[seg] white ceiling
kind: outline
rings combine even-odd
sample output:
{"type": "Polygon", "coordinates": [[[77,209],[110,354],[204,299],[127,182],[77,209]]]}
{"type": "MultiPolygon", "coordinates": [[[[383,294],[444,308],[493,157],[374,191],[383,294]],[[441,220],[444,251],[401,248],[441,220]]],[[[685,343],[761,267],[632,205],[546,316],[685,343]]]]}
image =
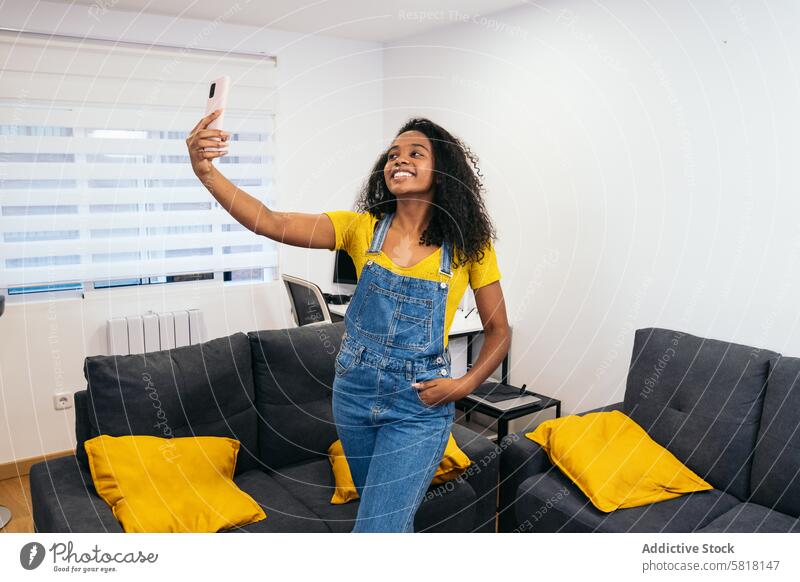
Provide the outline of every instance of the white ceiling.
{"type": "Polygon", "coordinates": [[[528,3],[527,0],[316,0],[252,0],[247,3],[239,3],[214,0],[120,0],[105,2],[94,0],[55,0],[62,3],[107,6],[113,10],[151,13],[183,18],[193,18],[213,21],[230,11],[224,22],[271,28],[285,31],[333,36],[369,41],[386,42],[458,22],[460,18],[469,18],[486,15],[528,3]]]}

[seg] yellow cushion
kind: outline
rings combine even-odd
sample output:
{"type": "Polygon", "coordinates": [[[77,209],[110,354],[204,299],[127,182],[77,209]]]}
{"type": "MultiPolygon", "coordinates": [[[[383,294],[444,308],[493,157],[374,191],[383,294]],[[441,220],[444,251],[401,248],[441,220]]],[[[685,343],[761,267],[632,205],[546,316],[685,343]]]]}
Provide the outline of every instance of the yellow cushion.
{"type": "MultiPolygon", "coordinates": [[[[359,497],[352,478],[348,463],[344,454],[341,440],[337,439],[328,449],[329,460],[332,466],[335,482],[335,490],[331,500],[331,504],[343,504],[359,497]]],[[[445,452],[433,479],[431,483],[435,485],[458,478],[470,465],[471,461],[463,451],[458,447],[451,433],[445,452]]]]}
{"type": "Polygon", "coordinates": [[[231,438],[206,436],[171,438],[137,435],[116,437],[101,435],[85,442],[93,482],[100,497],[109,505],[125,532],[214,532],[264,519],[266,515],[260,505],[234,483],[232,479],[240,445],[239,441],[231,438]]]}
{"type": "Polygon", "coordinates": [[[543,422],[533,431],[524,435],[543,447],[553,464],[575,483],[600,511],[609,512],[621,508],[635,507],[675,498],[687,493],[709,490],[713,487],[683,464],[669,451],[654,441],[637,423],[620,411],[590,413],[582,416],[572,415],[543,422]]]}

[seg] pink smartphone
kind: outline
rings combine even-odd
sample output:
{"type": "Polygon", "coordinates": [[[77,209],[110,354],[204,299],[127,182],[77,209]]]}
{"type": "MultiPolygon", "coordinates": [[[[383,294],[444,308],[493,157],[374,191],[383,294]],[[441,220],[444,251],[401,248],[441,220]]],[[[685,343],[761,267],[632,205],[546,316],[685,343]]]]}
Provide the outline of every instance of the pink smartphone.
{"type": "MultiPolygon", "coordinates": [[[[207,115],[218,109],[223,110],[218,117],[211,122],[206,129],[224,129],[224,117],[230,83],[230,76],[222,76],[212,81],[210,86],[205,113],[207,115]]],[[[206,147],[203,151],[219,151],[226,148],[212,148],[206,147]]],[[[221,138],[209,138],[217,141],[221,138]]]]}

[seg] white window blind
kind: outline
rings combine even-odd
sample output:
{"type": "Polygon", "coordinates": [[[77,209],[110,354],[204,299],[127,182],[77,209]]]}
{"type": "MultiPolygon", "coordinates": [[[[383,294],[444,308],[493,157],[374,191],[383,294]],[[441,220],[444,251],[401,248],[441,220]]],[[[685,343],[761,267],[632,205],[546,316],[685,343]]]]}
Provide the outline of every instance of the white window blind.
{"type": "Polygon", "coordinates": [[[240,226],[214,199],[192,172],[185,142],[186,135],[203,115],[210,80],[227,74],[233,80],[223,128],[233,133],[227,155],[213,162],[230,180],[269,205],[273,203],[275,62],[272,58],[155,47],[117,46],[108,42],[54,38],[0,31],[0,233],[1,287],[132,278],[277,266],[277,244],[240,226]]]}

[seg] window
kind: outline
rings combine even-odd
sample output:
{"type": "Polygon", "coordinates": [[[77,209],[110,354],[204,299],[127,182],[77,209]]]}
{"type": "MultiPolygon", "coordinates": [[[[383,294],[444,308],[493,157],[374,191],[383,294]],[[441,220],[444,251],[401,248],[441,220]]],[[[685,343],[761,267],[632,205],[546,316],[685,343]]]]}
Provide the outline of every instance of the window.
{"type": "Polygon", "coordinates": [[[233,133],[228,156],[213,162],[229,179],[269,205],[274,205],[274,58],[116,44],[104,42],[0,32],[0,58],[6,63],[0,88],[0,240],[2,244],[0,288],[13,292],[74,288],[87,280],[97,287],[206,278],[208,273],[226,273],[225,280],[262,277],[277,272],[277,243],[248,231],[224,210],[192,173],[184,139],[203,114],[209,81],[223,74],[231,75],[232,87],[225,115],[225,129],[233,133]]]}

